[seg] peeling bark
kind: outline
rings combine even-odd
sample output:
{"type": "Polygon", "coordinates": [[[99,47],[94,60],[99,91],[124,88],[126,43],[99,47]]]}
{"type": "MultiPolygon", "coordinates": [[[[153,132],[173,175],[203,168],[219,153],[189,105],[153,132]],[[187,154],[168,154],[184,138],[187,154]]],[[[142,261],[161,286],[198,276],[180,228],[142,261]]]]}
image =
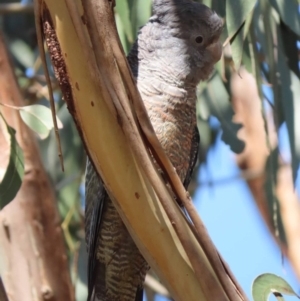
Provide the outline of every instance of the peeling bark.
{"type": "MultiPolygon", "coordinates": [[[[4,106],[0,106],[1,111],[9,125],[15,129],[17,140],[24,153],[25,173],[22,185],[14,200],[0,212],[0,271],[10,301],[53,300],[74,300],[74,295],[69,273],[66,253],[54,193],[42,164],[35,138],[30,129],[22,122],[18,111],[4,106]]],[[[1,102],[9,105],[20,106],[24,105],[4,44],[2,36],[0,34],[0,96],[1,102]]],[[[3,151],[8,148],[5,144],[5,127],[0,126],[0,163],[2,168],[7,158],[7,152],[3,151]]]]}

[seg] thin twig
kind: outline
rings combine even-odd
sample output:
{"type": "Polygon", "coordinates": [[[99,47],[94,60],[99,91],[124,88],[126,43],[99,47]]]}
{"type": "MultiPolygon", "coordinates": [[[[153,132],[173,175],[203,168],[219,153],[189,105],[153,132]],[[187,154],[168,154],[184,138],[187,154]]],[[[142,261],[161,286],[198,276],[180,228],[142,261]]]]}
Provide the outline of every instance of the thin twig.
{"type": "Polygon", "coordinates": [[[35,21],[37,34],[38,48],[40,52],[40,56],[45,74],[47,84],[49,92],[49,96],[50,104],[55,135],[58,149],[58,154],[60,161],[62,171],[64,171],[64,164],[61,145],[59,133],[57,124],[56,113],[55,103],[53,93],[53,89],[51,80],[46,60],[46,58],[43,40],[44,34],[43,35],[42,22],[41,17],[43,16],[42,12],[43,8],[42,3],[40,0],[36,0],[35,3],[35,21]]]}

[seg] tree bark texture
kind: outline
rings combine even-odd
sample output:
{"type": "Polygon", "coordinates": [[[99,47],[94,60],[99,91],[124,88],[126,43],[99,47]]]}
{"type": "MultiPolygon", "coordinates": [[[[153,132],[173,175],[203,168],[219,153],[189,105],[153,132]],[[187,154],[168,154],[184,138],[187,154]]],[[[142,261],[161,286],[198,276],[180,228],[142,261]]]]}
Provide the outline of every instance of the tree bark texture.
{"type": "MultiPolygon", "coordinates": [[[[16,130],[17,140],[24,153],[25,174],[21,187],[14,200],[0,212],[0,271],[8,297],[10,301],[55,300],[61,300],[65,301],[74,300],[74,295],[69,272],[65,246],[60,225],[60,220],[56,206],[56,201],[52,188],[42,164],[37,144],[33,132],[23,123],[17,110],[0,105],[0,110],[8,124],[16,130]]],[[[20,106],[24,104],[4,43],[0,32],[0,102],[9,105],[20,106]]],[[[9,144],[6,137],[6,126],[0,123],[0,163],[2,168],[7,164],[9,152],[9,144]]]]}

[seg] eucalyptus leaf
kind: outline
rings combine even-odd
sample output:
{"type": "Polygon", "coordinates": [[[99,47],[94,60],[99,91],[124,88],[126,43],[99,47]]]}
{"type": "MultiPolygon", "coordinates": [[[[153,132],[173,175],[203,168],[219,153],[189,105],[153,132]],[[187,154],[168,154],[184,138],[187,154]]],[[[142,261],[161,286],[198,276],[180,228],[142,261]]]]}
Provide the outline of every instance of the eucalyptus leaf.
{"type": "Polygon", "coordinates": [[[270,0],[271,5],[274,7],[279,14],[284,23],[300,37],[300,24],[299,5],[293,0],[270,0]]]}
{"type": "MultiPolygon", "coordinates": [[[[29,127],[40,136],[41,139],[45,139],[53,128],[54,127],[52,118],[51,111],[48,107],[42,105],[36,104],[37,105],[32,105],[28,106],[18,107],[19,108],[21,117],[28,127],[29,127]]],[[[58,118],[57,117],[58,128],[62,128],[62,124],[58,118]]]]}
{"type": "Polygon", "coordinates": [[[286,27],[285,23],[281,22],[280,24],[280,28],[282,36],[283,44],[285,53],[286,53],[287,62],[289,67],[298,77],[300,80],[300,70],[299,65],[298,50],[297,43],[299,39],[295,33],[287,26],[286,27]]]}
{"type": "Polygon", "coordinates": [[[28,44],[26,44],[23,40],[17,39],[10,44],[10,50],[19,63],[23,65],[25,68],[29,68],[33,66],[35,59],[34,53],[33,52],[30,48],[28,44]]]}
{"type": "MultiPolygon", "coordinates": [[[[64,138],[61,141],[64,160],[65,172],[60,169],[60,162],[57,153],[57,145],[54,133],[53,131],[46,139],[39,141],[41,149],[42,158],[46,168],[51,177],[52,181],[55,185],[56,196],[59,201],[58,204],[59,212],[64,220],[70,210],[80,204],[80,199],[79,188],[85,169],[85,154],[83,146],[73,121],[68,111],[66,104],[64,103],[57,112],[57,115],[64,125],[63,129],[60,132],[60,136],[64,138]]],[[[80,223],[80,216],[77,209],[75,210],[71,219],[72,231],[76,232],[80,223]]]]}
{"type": "Polygon", "coordinates": [[[285,55],[283,49],[283,42],[279,28],[277,28],[278,38],[278,71],[278,78],[280,85],[280,91],[281,95],[280,103],[283,110],[283,113],[287,126],[292,158],[292,163],[293,179],[295,183],[300,161],[300,139],[299,141],[300,133],[300,93],[299,95],[300,88],[300,84],[299,80],[295,74],[288,68],[285,55]]]}
{"type": "Polygon", "coordinates": [[[137,22],[136,24],[137,28],[136,28],[137,30],[147,22],[151,15],[152,1],[153,0],[137,0],[136,3],[136,10],[137,22]]]}
{"type": "Polygon", "coordinates": [[[233,122],[232,120],[234,113],[231,105],[229,101],[229,96],[227,91],[223,83],[221,78],[217,72],[214,75],[208,83],[206,87],[198,97],[202,101],[206,102],[210,110],[210,114],[216,117],[220,122],[223,130],[222,139],[225,143],[229,145],[232,151],[236,153],[241,153],[245,147],[245,143],[237,137],[237,133],[241,128],[243,124],[238,124],[233,122]]]}
{"type": "Polygon", "coordinates": [[[226,1],[212,0],[211,3],[212,4],[207,6],[211,7],[214,11],[216,11],[219,16],[224,17],[225,17],[226,13],[226,1]]]}
{"type": "Polygon", "coordinates": [[[10,136],[10,156],[8,165],[6,171],[2,180],[0,183],[0,209],[1,209],[14,199],[22,184],[24,173],[24,163],[23,152],[17,142],[15,135],[16,131],[7,124],[6,123],[7,130],[10,136]]]}
{"type": "Polygon", "coordinates": [[[239,70],[240,67],[242,62],[243,52],[244,42],[249,30],[250,25],[252,21],[252,13],[250,13],[247,17],[245,23],[243,23],[236,35],[231,41],[231,44],[232,58],[234,62],[236,70],[239,70]]]}
{"type": "MultiPolygon", "coordinates": [[[[128,0],[128,3],[131,11],[130,16],[131,23],[133,30],[134,35],[136,35],[140,27],[144,25],[148,20],[151,15],[152,1],[153,0],[128,0]]],[[[123,0],[118,0],[121,1],[123,0]]]]}
{"type": "Polygon", "coordinates": [[[282,278],[276,275],[270,273],[266,273],[259,276],[254,280],[252,287],[252,294],[254,301],[267,301],[270,294],[273,293],[277,299],[278,300],[284,300],[282,296],[282,294],[298,297],[299,299],[299,297],[294,291],[290,285],[282,278]]]}
{"type": "Polygon", "coordinates": [[[250,50],[251,52],[249,42],[250,41],[248,36],[245,44],[244,45],[243,62],[243,63],[245,67],[248,72],[253,74],[253,65],[250,50]]]}
{"type": "Polygon", "coordinates": [[[201,1],[197,1],[197,2],[201,2],[207,6],[210,7],[212,7],[212,0],[205,0],[201,1]]]}
{"type": "Polygon", "coordinates": [[[251,0],[246,1],[238,0],[226,0],[226,21],[229,38],[230,38],[232,47],[232,55],[237,71],[241,64],[243,48],[243,44],[251,23],[253,9],[257,1],[251,0]]]}
{"type": "Polygon", "coordinates": [[[80,242],[80,246],[78,252],[78,264],[76,272],[78,273],[78,274],[75,280],[76,282],[75,290],[76,300],[87,300],[87,272],[86,274],[87,268],[88,256],[86,248],[86,244],[84,239],[83,238],[80,242]]]}
{"type": "Polygon", "coordinates": [[[279,150],[277,146],[271,153],[268,157],[265,168],[266,176],[264,187],[265,192],[267,200],[269,216],[272,217],[272,221],[276,237],[278,237],[285,246],[287,243],[284,227],[281,216],[279,201],[276,194],[277,177],[279,166],[278,162],[279,158],[279,150]]]}
{"type": "Polygon", "coordinates": [[[116,8],[115,8],[118,15],[119,16],[123,26],[122,27],[123,30],[127,37],[129,42],[132,43],[133,43],[133,31],[130,19],[130,13],[127,0],[118,0],[120,1],[116,1],[116,8]]]}
{"type": "Polygon", "coordinates": [[[231,38],[234,36],[245,21],[248,16],[252,11],[257,1],[255,0],[246,0],[248,1],[240,0],[227,0],[226,3],[226,21],[229,37],[231,38]]]}
{"type": "Polygon", "coordinates": [[[123,48],[126,54],[127,53],[128,53],[127,41],[126,34],[124,30],[124,27],[120,17],[118,13],[115,14],[115,19],[118,32],[119,37],[121,41],[123,48]]]}

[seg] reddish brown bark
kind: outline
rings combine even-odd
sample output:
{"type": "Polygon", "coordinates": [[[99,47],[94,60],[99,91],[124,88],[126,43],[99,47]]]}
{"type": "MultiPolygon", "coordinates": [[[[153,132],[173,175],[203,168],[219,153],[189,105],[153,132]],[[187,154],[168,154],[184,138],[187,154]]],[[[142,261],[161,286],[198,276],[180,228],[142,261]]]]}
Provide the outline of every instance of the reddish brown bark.
{"type": "MultiPolygon", "coordinates": [[[[283,223],[287,241],[287,245],[282,242],[275,234],[273,215],[268,206],[267,199],[264,186],[266,177],[264,172],[267,159],[270,151],[267,145],[267,140],[262,113],[262,105],[257,88],[256,82],[253,76],[243,69],[241,69],[240,76],[235,73],[232,77],[231,87],[232,95],[232,103],[236,113],[235,120],[245,125],[238,135],[246,142],[246,147],[242,154],[237,156],[237,162],[241,170],[246,171],[250,171],[257,176],[247,180],[248,184],[258,208],[268,228],[284,254],[288,257],[299,280],[300,278],[300,260],[299,256],[300,248],[300,210],[298,198],[294,190],[291,170],[289,166],[281,166],[278,171],[276,193],[281,208],[279,208],[283,223]]],[[[277,144],[277,138],[271,118],[267,119],[269,135],[269,140],[272,150],[277,144]]]]}
{"type": "MultiPolygon", "coordinates": [[[[0,266],[1,274],[10,301],[53,300],[74,300],[74,295],[69,273],[66,253],[54,194],[42,164],[34,134],[29,129],[22,121],[17,110],[0,106],[1,111],[9,125],[16,130],[17,140],[24,152],[25,168],[25,175],[21,188],[13,201],[0,212],[0,266]]],[[[2,36],[0,34],[0,99],[2,103],[17,106],[24,105],[4,44],[2,36]]],[[[0,122],[0,163],[2,169],[7,161],[8,147],[6,136],[6,129],[0,122]]]]}
{"type": "MultiPolygon", "coordinates": [[[[235,113],[235,121],[243,124],[243,128],[239,131],[239,136],[246,144],[244,151],[236,157],[238,164],[242,171],[250,171],[257,176],[250,179],[247,182],[262,216],[270,230],[273,231],[272,220],[268,210],[267,201],[263,187],[265,180],[265,176],[264,172],[266,162],[269,152],[263,118],[262,117],[262,107],[256,84],[254,77],[245,70],[241,69],[240,74],[233,74],[231,83],[232,103],[235,113]]],[[[271,133],[270,137],[270,141],[273,146],[276,143],[274,133],[270,128],[271,133]]]]}
{"type": "Polygon", "coordinates": [[[3,301],[9,301],[4,287],[1,277],[0,278],[0,300],[3,301]]]}

